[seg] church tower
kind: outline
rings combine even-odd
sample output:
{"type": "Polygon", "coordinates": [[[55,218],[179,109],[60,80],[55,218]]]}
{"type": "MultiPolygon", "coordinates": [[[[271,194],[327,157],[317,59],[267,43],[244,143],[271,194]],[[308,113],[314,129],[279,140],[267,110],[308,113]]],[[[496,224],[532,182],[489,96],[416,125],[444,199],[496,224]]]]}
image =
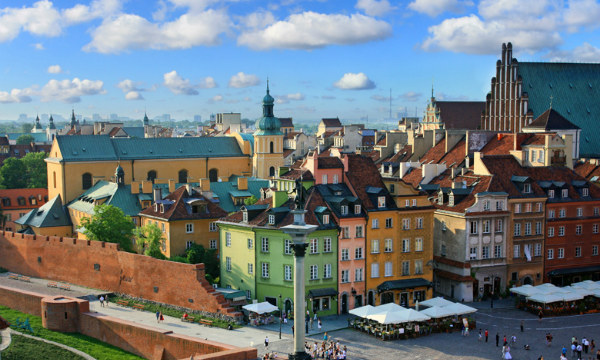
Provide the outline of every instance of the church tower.
{"type": "Polygon", "coordinates": [[[253,169],[253,176],[264,179],[275,176],[276,172],[279,167],[284,165],[283,152],[283,144],[284,138],[282,133],[280,120],[273,115],[274,99],[270,94],[268,80],[267,81],[267,92],[263,100],[263,117],[256,121],[256,130],[254,134],[253,169]]]}
{"type": "Polygon", "coordinates": [[[31,131],[31,133],[39,133],[43,132],[43,129],[40,122],[39,116],[37,116],[36,119],[34,126],[31,131]]]}
{"type": "Polygon", "coordinates": [[[50,114],[49,122],[46,129],[46,134],[47,140],[48,142],[52,142],[56,136],[57,130],[53,120],[53,116],[51,115],[50,114]]]}

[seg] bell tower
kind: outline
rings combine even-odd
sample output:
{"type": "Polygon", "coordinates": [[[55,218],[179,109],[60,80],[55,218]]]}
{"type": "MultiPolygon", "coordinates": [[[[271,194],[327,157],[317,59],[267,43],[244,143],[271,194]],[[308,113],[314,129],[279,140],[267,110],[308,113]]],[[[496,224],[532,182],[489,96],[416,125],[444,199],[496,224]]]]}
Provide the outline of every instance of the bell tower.
{"type": "Polygon", "coordinates": [[[280,120],[274,116],[273,110],[274,104],[274,98],[270,95],[269,84],[267,79],[267,88],[265,97],[263,99],[263,116],[256,123],[256,130],[254,134],[253,169],[253,176],[264,179],[274,177],[279,167],[284,165],[283,152],[283,144],[284,138],[282,133],[280,120]]]}

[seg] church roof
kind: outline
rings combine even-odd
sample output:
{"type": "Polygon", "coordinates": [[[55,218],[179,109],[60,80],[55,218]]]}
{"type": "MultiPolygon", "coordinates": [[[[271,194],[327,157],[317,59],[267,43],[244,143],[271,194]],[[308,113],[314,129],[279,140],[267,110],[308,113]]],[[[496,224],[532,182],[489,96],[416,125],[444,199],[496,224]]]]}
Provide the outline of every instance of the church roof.
{"type": "Polygon", "coordinates": [[[435,103],[440,111],[440,120],[444,123],[445,129],[464,129],[475,130],[481,125],[481,115],[485,108],[486,102],[470,101],[436,101],[435,103]]]}
{"type": "Polygon", "coordinates": [[[569,121],[554,109],[550,108],[543,113],[536,119],[533,122],[526,126],[528,128],[532,128],[548,130],[576,130],[580,128],[569,121]]]}
{"type": "Polygon", "coordinates": [[[552,108],[569,119],[571,123],[582,129],[582,134],[580,144],[580,153],[582,157],[600,154],[600,134],[597,130],[597,119],[600,115],[600,104],[597,100],[600,96],[600,64],[580,63],[552,63],[530,62],[519,62],[518,72],[522,80],[522,91],[528,94],[529,98],[528,108],[533,111],[534,118],[539,116],[547,110],[550,104],[550,99],[552,95],[552,108]]]}
{"type": "Polygon", "coordinates": [[[72,136],[57,136],[56,140],[64,161],[72,162],[83,161],[103,161],[153,159],[200,158],[211,157],[240,157],[244,156],[235,138],[231,137],[192,137],[170,138],[112,138],[107,135],[76,135],[72,136]]]}
{"type": "Polygon", "coordinates": [[[119,186],[117,183],[101,180],[77,198],[68,204],[68,208],[74,209],[89,214],[94,214],[95,201],[106,199],[102,204],[111,205],[119,208],[128,216],[136,216],[142,209],[139,201],[138,194],[131,194],[131,185],[125,185],[119,186]]]}

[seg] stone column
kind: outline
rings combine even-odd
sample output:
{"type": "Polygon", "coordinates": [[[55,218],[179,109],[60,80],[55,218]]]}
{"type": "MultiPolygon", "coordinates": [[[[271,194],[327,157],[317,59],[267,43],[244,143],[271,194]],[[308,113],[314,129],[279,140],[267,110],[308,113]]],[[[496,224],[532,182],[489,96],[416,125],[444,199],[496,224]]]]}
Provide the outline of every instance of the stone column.
{"type": "Polygon", "coordinates": [[[304,265],[305,253],[307,245],[304,241],[294,241],[293,249],[294,249],[294,302],[294,321],[295,325],[294,344],[294,357],[290,357],[290,359],[305,359],[308,355],[305,351],[304,345],[305,339],[305,329],[304,325],[305,317],[305,276],[304,265]]]}

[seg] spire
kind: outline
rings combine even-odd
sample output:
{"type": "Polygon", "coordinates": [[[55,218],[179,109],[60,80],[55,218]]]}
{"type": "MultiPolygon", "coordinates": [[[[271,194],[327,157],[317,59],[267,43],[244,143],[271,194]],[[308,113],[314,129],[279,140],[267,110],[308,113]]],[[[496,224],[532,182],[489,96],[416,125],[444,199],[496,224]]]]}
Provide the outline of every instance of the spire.
{"type": "Polygon", "coordinates": [[[50,129],[56,129],[53,119],[53,117],[54,116],[50,115],[48,127],[50,129]]]}
{"type": "Polygon", "coordinates": [[[266,89],[268,95],[269,93],[270,95],[269,84],[269,80],[267,76],[267,91],[266,89]]]}
{"type": "Polygon", "coordinates": [[[147,125],[149,124],[149,120],[147,116],[146,112],[145,112],[143,120],[143,125],[147,125]]]}
{"type": "Polygon", "coordinates": [[[73,128],[76,124],[76,118],[74,113],[74,109],[72,109],[72,113],[70,125],[73,128]]]}
{"type": "Polygon", "coordinates": [[[36,115],[36,119],[33,130],[41,130],[42,128],[40,122],[39,115],[36,115]]]}

